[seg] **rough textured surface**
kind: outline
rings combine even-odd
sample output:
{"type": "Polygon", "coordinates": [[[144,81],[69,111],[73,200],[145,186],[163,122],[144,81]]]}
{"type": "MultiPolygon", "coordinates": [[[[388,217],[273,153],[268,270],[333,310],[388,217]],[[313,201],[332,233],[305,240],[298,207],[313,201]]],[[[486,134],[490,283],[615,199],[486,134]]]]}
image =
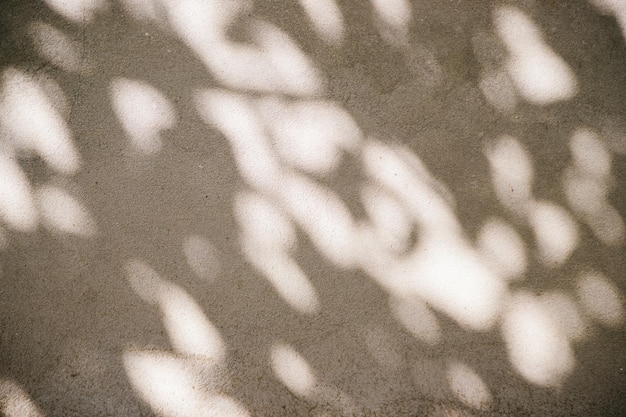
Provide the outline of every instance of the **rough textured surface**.
{"type": "Polygon", "coordinates": [[[625,264],[626,172],[626,12],[619,1],[394,1],[87,0],[7,0],[0,7],[0,415],[27,416],[626,416],[625,264]]]}

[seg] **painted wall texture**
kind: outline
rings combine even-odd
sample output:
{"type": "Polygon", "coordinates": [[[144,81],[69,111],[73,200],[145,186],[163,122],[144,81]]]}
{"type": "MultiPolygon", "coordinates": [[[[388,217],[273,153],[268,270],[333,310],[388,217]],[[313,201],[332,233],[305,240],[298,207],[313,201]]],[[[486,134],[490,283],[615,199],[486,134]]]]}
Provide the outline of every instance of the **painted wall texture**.
{"type": "Polygon", "coordinates": [[[7,416],[319,416],[626,416],[625,250],[626,178],[626,9],[620,0],[525,1],[293,0],[7,0],[0,3],[0,414],[7,416]]]}

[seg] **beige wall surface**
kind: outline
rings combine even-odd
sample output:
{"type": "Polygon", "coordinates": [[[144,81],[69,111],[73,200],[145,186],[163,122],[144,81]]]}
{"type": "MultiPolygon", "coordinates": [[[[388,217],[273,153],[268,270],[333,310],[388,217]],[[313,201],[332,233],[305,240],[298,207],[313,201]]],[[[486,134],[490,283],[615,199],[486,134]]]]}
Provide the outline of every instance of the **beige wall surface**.
{"type": "Polygon", "coordinates": [[[603,416],[626,416],[625,249],[626,215],[626,9],[619,0],[526,1],[420,0],[7,0],[0,3],[0,414],[8,417],[41,416],[603,416]]]}

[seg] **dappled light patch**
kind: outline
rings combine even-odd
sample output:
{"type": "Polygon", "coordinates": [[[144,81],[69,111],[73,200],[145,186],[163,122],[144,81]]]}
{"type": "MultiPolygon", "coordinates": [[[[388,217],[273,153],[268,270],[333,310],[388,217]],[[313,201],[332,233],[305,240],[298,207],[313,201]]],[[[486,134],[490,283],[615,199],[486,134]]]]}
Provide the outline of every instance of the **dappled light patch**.
{"type": "Polygon", "coordinates": [[[17,383],[10,379],[2,378],[0,381],[0,412],[3,416],[10,417],[44,417],[45,413],[38,407],[26,390],[17,383]]]}
{"type": "Polygon", "coordinates": [[[84,49],[80,43],[58,28],[47,23],[41,22],[33,22],[29,28],[29,33],[34,44],[35,48],[41,57],[51,64],[68,72],[77,73],[86,73],[92,68],[84,54],[84,49]]]}
{"type": "Polygon", "coordinates": [[[95,220],[87,208],[64,188],[51,184],[47,184],[37,188],[35,192],[35,197],[43,225],[53,232],[62,233],[83,237],[93,237],[97,232],[97,228],[95,220]]]}
{"type": "Polygon", "coordinates": [[[305,274],[292,257],[290,253],[294,247],[296,242],[295,228],[288,218],[274,206],[259,196],[241,193],[235,203],[235,212],[238,218],[241,229],[240,239],[242,248],[248,259],[263,275],[282,298],[292,307],[302,313],[309,314],[317,312],[321,306],[315,289],[305,274]]]}
{"type": "Polygon", "coordinates": [[[312,62],[289,36],[273,24],[265,21],[249,19],[245,29],[252,42],[247,44],[234,42],[227,36],[226,31],[239,15],[249,7],[249,2],[234,1],[230,2],[216,0],[207,2],[202,2],[195,0],[169,1],[165,4],[170,22],[181,39],[193,50],[209,71],[222,84],[231,88],[248,91],[279,92],[299,96],[317,95],[321,92],[321,75],[312,62]]]}
{"type": "Polygon", "coordinates": [[[420,341],[433,346],[443,341],[443,333],[437,317],[434,313],[423,300],[416,296],[396,296],[390,298],[389,302],[391,311],[395,317],[404,327],[408,331],[420,341]]]}
{"type": "Polygon", "coordinates": [[[577,287],[578,299],[588,315],[595,320],[608,327],[617,328],[623,324],[625,320],[625,312],[623,299],[618,288],[606,278],[603,274],[596,272],[590,272],[580,276],[577,281],[577,287]]]}
{"type": "Polygon", "coordinates": [[[575,298],[573,296],[562,291],[550,291],[539,296],[538,300],[551,318],[555,324],[557,324],[564,335],[572,341],[581,341],[588,336],[589,325],[575,298]]]}
{"type": "Polygon", "coordinates": [[[335,0],[297,0],[303,9],[312,25],[314,30],[319,38],[330,45],[337,46],[341,45],[344,39],[345,33],[344,20],[340,8],[335,0]]]}
{"type": "Polygon", "coordinates": [[[208,319],[201,308],[191,295],[186,292],[183,288],[160,277],[157,272],[144,262],[139,260],[133,260],[126,265],[125,270],[130,284],[134,291],[145,301],[157,305],[161,313],[164,326],[172,345],[177,352],[189,355],[196,355],[221,361],[226,353],[226,346],[218,330],[208,319]]]}
{"type": "Polygon", "coordinates": [[[507,346],[509,358],[514,368],[528,381],[535,384],[548,387],[560,385],[573,370],[576,364],[573,351],[568,337],[558,324],[540,299],[528,293],[518,292],[509,302],[503,317],[502,330],[507,346]]]}
{"type": "Polygon", "coordinates": [[[289,390],[299,397],[306,398],[313,395],[316,387],[317,381],[312,369],[303,356],[299,353],[290,345],[282,343],[276,343],[271,349],[270,355],[272,369],[277,379],[281,381],[289,390]]]}
{"type": "Polygon", "coordinates": [[[95,18],[96,14],[107,9],[110,5],[108,0],[44,0],[47,5],[53,10],[71,22],[78,24],[83,24],[91,22],[95,18]]]}
{"type": "Polygon", "coordinates": [[[528,258],[524,241],[514,227],[502,219],[496,218],[490,218],[483,225],[480,230],[477,239],[477,246],[483,256],[491,269],[499,276],[507,280],[514,280],[522,278],[527,268],[528,258]]]}
{"type": "Polygon", "coordinates": [[[350,115],[336,103],[325,101],[288,101],[275,97],[262,99],[258,104],[259,110],[264,122],[272,136],[272,142],[282,160],[296,168],[314,174],[328,174],[335,169],[341,161],[342,151],[353,151],[361,142],[361,130],[350,115]]]}
{"type": "Polygon", "coordinates": [[[176,121],[176,116],[174,107],[164,94],[146,82],[122,78],[118,78],[111,81],[110,92],[113,110],[129,138],[133,150],[143,155],[149,155],[157,153],[163,146],[161,136],[163,131],[173,128],[176,121]]]}
{"type": "Polygon", "coordinates": [[[388,42],[397,46],[404,45],[408,42],[409,31],[412,18],[412,8],[410,2],[406,0],[371,0],[371,4],[375,13],[375,23],[379,28],[382,37],[388,42]]]}
{"type": "Polygon", "coordinates": [[[189,363],[178,357],[165,352],[128,350],[123,355],[123,362],[126,373],[134,389],[145,402],[151,407],[152,411],[160,415],[171,417],[199,416],[204,417],[246,417],[250,415],[243,405],[231,398],[221,393],[221,386],[225,381],[214,363],[202,377],[197,374],[197,370],[189,363]]]}
{"type": "Polygon", "coordinates": [[[10,68],[4,71],[2,78],[0,97],[0,127],[10,145],[22,152],[37,154],[53,169],[62,174],[71,174],[76,173],[80,165],[80,157],[72,142],[72,135],[68,126],[47,95],[45,89],[32,77],[18,70],[10,68]]]}
{"type": "Polygon", "coordinates": [[[495,69],[493,70],[483,72],[479,85],[481,91],[487,100],[492,106],[501,111],[507,113],[512,113],[516,108],[518,104],[518,98],[512,82],[509,76],[505,71],[495,69]]]}
{"type": "Polygon", "coordinates": [[[208,90],[196,93],[195,100],[197,109],[204,121],[220,130],[228,139],[240,173],[245,181],[251,186],[260,190],[272,191],[282,179],[284,169],[272,151],[260,120],[249,101],[243,96],[219,90],[208,90]]]}
{"type": "Polygon", "coordinates": [[[570,149],[572,156],[572,163],[563,174],[563,185],[567,200],[574,212],[580,216],[587,224],[598,239],[608,246],[616,246],[623,243],[626,232],[626,227],[623,220],[615,208],[611,206],[608,200],[613,181],[611,173],[611,155],[609,151],[596,133],[588,129],[579,128],[573,134],[570,141],[570,149]]]}
{"type": "Polygon", "coordinates": [[[617,21],[622,31],[622,35],[626,41],[626,4],[621,0],[589,0],[592,5],[598,8],[602,13],[609,14],[613,15],[617,21]]]}
{"type": "Polygon", "coordinates": [[[528,152],[516,138],[508,135],[503,135],[496,140],[485,147],[484,153],[488,160],[491,170],[492,183],[497,197],[501,204],[515,213],[520,214],[525,210],[528,202],[532,196],[532,185],[534,174],[531,157],[528,152]]]}
{"type": "Polygon", "coordinates": [[[529,223],[533,230],[539,258],[545,265],[551,267],[560,266],[564,264],[576,248],[579,241],[579,235],[577,223],[565,209],[556,204],[543,201],[538,201],[531,204],[528,210],[528,217],[529,223]]]}
{"type": "Polygon", "coordinates": [[[160,22],[166,17],[163,15],[162,0],[119,0],[122,6],[127,14],[140,21],[146,20],[151,21],[160,22]]]}
{"type": "Polygon", "coordinates": [[[16,157],[8,152],[8,149],[0,149],[0,185],[0,217],[9,227],[19,231],[28,232],[34,231],[37,227],[39,219],[30,183],[16,160],[16,157]]]}
{"type": "Polygon", "coordinates": [[[484,410],[489,408],[492,402],[492,396],[488,387],[479,375],[470,367],[462,362],[452,361],[447,364],[447,379],[449,386],[452,391],[461,402],[467,406],[479,410],[484,410]]]}
{"type": "Polygon", "coordinates": [[[198,235],[190,235],[183,241],[183,252],[188,264],[197,277],[207,281],[212,281],[218,276],[222,269],[221,263],[219,258],[218,249],[205,237],[198,235]]]}
{"type": "Polygon", "coordinates": [[[543,38],[541,31],[528,15],[518,8],[511,6],[498,6],[494,12],[494,23],[497,33],[509,52],[506,68],[520,95],[529,102],[536,105],[545,105],[570,99],[578,93],[578,82],[575,75],[567,63],[550,48],[543,38]]]}
{"type": "Polygon", "coordinates": [[[386,251],[399,255],[406,253],[411,249],[412,243],[412,235],[415,225],[413,224],[407,208],[403,203],[381,187],[376,187],[372,185],[365,185],[361,191],[361,197],[364,208],[368,216],[369,223],[369,227],[386,251]]]}

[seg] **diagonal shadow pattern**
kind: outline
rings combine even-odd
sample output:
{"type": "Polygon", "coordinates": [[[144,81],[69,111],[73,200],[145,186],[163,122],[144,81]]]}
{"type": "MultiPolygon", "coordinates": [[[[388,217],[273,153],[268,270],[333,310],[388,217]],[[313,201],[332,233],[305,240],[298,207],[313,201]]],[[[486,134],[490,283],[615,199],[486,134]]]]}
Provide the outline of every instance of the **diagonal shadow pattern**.
{"type": "Polygon", "coordinates": [[[168,416],[345,415],[624,415],[624,240],[626,151],[624,11],[617,2],[393,1],[78,0],[14,1],[0,5],[0,409],[4,415],[161,415],[168,416]]]}

